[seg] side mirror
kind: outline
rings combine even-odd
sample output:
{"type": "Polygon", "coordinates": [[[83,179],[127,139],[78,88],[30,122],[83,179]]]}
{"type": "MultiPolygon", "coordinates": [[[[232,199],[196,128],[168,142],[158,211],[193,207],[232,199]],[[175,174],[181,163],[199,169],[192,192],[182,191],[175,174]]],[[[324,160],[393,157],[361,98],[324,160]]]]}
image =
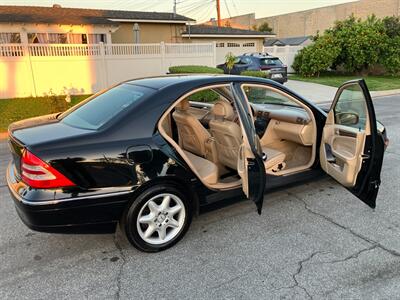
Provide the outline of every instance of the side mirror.
{"type": "Polygon", "coordinates": [[[337,113],[335,117],[336,119],[336,123],[342,125],[355,125],[359,123],[359,116],[357,113],[349,112],[344,112],[342,113],[337,113]]]}

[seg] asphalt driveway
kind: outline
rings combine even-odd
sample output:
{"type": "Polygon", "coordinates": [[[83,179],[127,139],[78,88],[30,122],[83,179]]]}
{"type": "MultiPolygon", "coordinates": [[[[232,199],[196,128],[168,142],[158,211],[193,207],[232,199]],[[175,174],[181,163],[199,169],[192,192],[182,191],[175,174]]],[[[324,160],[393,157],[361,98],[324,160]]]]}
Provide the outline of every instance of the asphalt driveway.
{"type": "Polygon", "coordinates": [[[382,182],[376,210],[370,209],[331,179],[324,179],[305,185],[293,187],[265,195],[263,215],[258,216],[252,203],[244,201],[222,209],[204,214],[195,219],[186,237],[173,248],[159,254],[143,254],[130,247],[122,235],[63,235],[36,233],[26,228],[18,218],[5,185],[4,172],[9,157],[6,144],[0,142],[0,299],[88,298],[105,299],[115,298],[132,299],[150,298],[181,299],[239,298],[244,299],[306,299],[310,298],[349,299],[400,299],[400,136],[399,131],[400,97],[381,98],[375,102],[378,117],[387,127],[391,141],[386,154],[382,176],[382,182]]]}

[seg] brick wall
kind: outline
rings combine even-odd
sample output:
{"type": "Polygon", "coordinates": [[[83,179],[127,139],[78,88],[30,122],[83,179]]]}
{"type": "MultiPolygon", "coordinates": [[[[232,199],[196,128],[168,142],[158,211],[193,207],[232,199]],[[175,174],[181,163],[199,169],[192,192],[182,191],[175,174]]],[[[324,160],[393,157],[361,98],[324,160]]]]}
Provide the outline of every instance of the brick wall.
{"type": "Polygon", "coordinates": [[[387,16],[400,16],[400,0],[359,0],[359,1],[331,6],[299,12],[264,18],[256,19],[257,25],[267,21],[278,37],[290,37],[311,35],[315,35],[319,29],[321,32],[333,25],[336,20],[342,20],[353,14],[359,18],[365,18],[370,15],[373,14],[380,18],[387,16]]]}

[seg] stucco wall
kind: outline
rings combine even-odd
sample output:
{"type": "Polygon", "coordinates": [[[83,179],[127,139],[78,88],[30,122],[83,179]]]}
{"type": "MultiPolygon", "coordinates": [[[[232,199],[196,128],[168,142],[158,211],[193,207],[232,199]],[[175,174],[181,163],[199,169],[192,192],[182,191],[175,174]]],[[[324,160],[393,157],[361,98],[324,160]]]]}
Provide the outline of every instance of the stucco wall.
{"type": "Polygon", "coordinates": [[[358,18],[365,18],[370,15],[374,14],[380,18],[387,16],[400,16],[400,0],[362,0],[353,2],[310,10],[270,17],[256,19],[257,25],[267,21],[273,29],[273,32],[277,34],[277,37],[290,37],[310,35],[315,35],[319,29],[320,32],[333,26],[336,20],[342,20],[353,14],[358,18]]]}
{"type": "MultiPolygon", "coordinates": [[[[181,42],[181,32],[185,30],[185,25],[181,24],[167,24],[145,23],[138,23],[140,30],[140,43],[160,43],[158,42],[174,43],[181,42]]],[[[112,33],[111,37],[113,43],[134,43],[134,38],[133,29],[134,23],[121,23],[119,29],[112,33]]]]}

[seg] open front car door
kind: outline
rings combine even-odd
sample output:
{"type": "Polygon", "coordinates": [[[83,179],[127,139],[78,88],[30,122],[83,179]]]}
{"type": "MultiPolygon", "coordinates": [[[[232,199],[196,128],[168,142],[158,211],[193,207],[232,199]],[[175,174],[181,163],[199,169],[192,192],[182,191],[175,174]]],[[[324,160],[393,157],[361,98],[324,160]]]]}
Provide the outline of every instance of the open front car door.
{"type": "Polygon", "coordinates": [[[364,80],[349,81],[339,88],[327,117],[322,136],[320,151],[320,160],[322,169],[361,200],[374,209],[376,205],[376,199],[380,183],[380,176],[383,159],[384,149],[384,141],[382,136],[378,133],[375,112],[370,94],[364,80]]]}
{"type": "Polygon", "coordinates": [[[232,82],[231,87],[234,98],[236,108],[242,129],[243,139],[238,156],[238,173],[242,180],[242,188],[247,198],[255,202],[259,214],[261,214],[266,180],[266,173],[262,157],[263,155],[258,135],[256,133],[254,126],[250,107],[242,92],[240,84],[232,82]]]}

